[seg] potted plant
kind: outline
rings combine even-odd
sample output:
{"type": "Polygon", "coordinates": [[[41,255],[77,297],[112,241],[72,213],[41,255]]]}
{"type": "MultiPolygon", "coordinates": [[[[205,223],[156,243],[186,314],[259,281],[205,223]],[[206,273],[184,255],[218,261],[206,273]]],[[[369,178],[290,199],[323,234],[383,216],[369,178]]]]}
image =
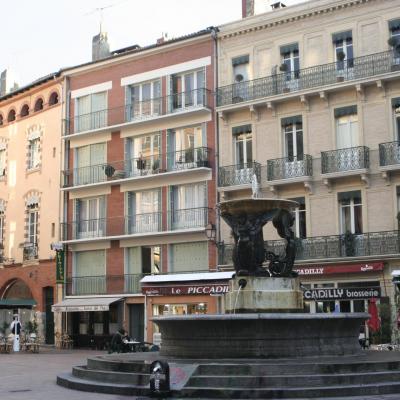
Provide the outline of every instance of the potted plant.
{"type": "Polygon", "coordinates": [[[336,70],[337,68],[337,81],[339,82],[343,82],[344,80],[344,61],[346,57],[345,53],[343,51],[339,51],[336,55],[337,63],[336,70]]]}
{"type": "Polygon", "coordinates": [[[9,324],[5,321],[4,320],[1,326],[0,324],[0,332],[1,336],[5,337],[6,335],[7,329],[9,328],[9,324]]]}
{"type": "Polygon", "coordinates": [[[160,165],[160,161],[161,160],[157,159],[153,161],[152,168],[152,172],[155,173],[159,172],[160,165]]]}
{"type": "Polygon", "coordinates": [[[394,37],[390,37],[388,40],[389,47],[390,45],[392,48],[396,47],[396,46],[398,43],[398,39],[394,37]]]}
{"type": "Polygon", "coordinates": [[[185,150],[185,161],[186,163],[190,163],[194,162],[194,150],[193,148],[189,148],[185,150]]]}
{"type": "Polygon", "coordinates": [[[288,70],[288,65],[284,63],[282,63],[279,68],[280,71],[283,72],[287,72],[288,70]]]}
{"type": "Polygon", "coordinates": [[[198,148],[197,151],[196,158],[197,166],[200,167],[206,167],[207,165],[207,153],[206,153],[204,148],[198,148]]]}

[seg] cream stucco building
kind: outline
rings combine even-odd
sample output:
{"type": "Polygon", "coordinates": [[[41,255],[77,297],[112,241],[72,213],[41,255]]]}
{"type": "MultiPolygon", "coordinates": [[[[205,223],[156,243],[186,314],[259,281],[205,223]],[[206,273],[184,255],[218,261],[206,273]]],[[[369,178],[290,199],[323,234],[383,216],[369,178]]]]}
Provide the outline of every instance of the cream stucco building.
{"type": "MultiPolygon", "coordinates": [[[[217,112],[219,116],[219,193],[222,200],[250,196],[253,176],[259,181],[263,197],[296,199],[299,203],[294,227],[299,238],[297,267],[305,288],[374,288],[378,289],[381,304],[391,304],[392,322],[397,319],[396,295],[390,274],[400,266],[397,217],[400,203],[400,42],[400,2],[393,0],[313,0],[308,2],[246,18],[220,27],[218,45],[218,68],[217,112]]],[[[325,291],[326,297],[307,302],[310,312],[353,311],[368,309],[368,295],[349,298],[331,298],[325,291]]],[[[230,237],[228,227],[221,222],[220,266],[229,264],[230,237]]],[[[264,234],[269,249],[281,250],[282,244],[269,227],[264,234]]],[[[397,334],[397,325],[393,323],[393,335],[397,334]]]]}

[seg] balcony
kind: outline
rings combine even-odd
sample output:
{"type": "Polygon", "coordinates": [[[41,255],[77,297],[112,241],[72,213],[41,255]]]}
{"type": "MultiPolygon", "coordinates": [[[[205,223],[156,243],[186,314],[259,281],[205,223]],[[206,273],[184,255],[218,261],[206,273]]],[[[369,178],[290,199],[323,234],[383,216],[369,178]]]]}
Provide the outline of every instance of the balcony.
{"type": "Polygon", "coordinates": [[[379,144],[379,158],[380,168],[385,175],[388,171],[400,170],[400,142],[398,141],[383,143],[379,144]]]}
{"type": "Polygon", "coordinates": [[[199,208],[177,209],[169,212],[169,222],[170,230],[192,229],[205,227],[208,223],[209,208],[204,207],[199,208]]]}
{"type": "Polygon", "coordinates": [[[400,71],[400,58],[395,56],[393,51],[388,51],[355,58],[344,62],[336,62],[305,68],[295,72],[281,73],[265,77],[221,87],[217,89],[217,106],[221,107],[238,104],[244,102],[255,102],[259,99],[261,104],[266,98],[291,93],[314,90],[334,85],[344,84],[351,82],[366,80],[375,77],[400,71]]]}
{"type": "Polygon", "coordinates": [[[204,206],[200,208],[182,209],[173,211],[169,211],[167,216],[168,220],[168,225],[163,223],[162,213],[158,212],[138,214],[131,216],[126,216],[106,218],[101,218],[75,221],[68,223],[61,223],[61,241],[90,241],[98,239],[121,238],[125,238],[130,235],[158,235],[163,232],[167,233],[172,231],[204,228],[208,223],[208,217],[210,210],[204,206]]]}
{"type": "Polygon", "coordinates": [[[85,114],[79,115],[64,121],[64,136],[87,133],[89,132],[109,130],[111,128],[135,125],[145,125],[157,119],[162,119],[165,123],[165,119],[174,119],[183,114],[204,113],[209,114],[212,97],[211,92],[207,89],[201,88],[195,90],[173,94],[167,96],[140,101],[114,108],[100,110],[85,114]]]}
{"type": "Polygon", "coordinates": [[[66,296],[89,295],[118,294],[141,294],[141,288],[140,281],[146,274],[127,274],[119,276],[113,276],[109,275],[77,277],[71,277],[66,280],[66,296]]]}
{"type": "Polygon", "coordinates": [[[321,172],[323,176],[325,184],[329,185],[329,179],[333,179],[348,176],[359,175],[364,182],[368,185],[367,173],[369,168],[369,148],[365,146],[360,146],[356,147],[346,148],[343,149],[321,152],[321,172]]]}
{"type": "Polygon", "coordinates": [[[122,161],[118,161],[89,166],[81,167],[62,171],[61,176],[61,184],[63,188],[70,188],[87,185],[100,184],[109,182],[133,179],[137,178],[150,177],[154,179],[156,175],[168,172],[191,170],[199,168],[209,168],[209,156],[210,150],[206,147],[199,147],[173,152],[167,153],[165,164],[164,160],[165,157],[161,154],[140,157],[122,161]]]}
{"type": "Polygon", "coordinates": [[[253,162],[251,163],[246,163],[228,166],[220,167],[218,173],[218,183],[220,190],[228,190],[243,189],[251,187],[254,177],[255,176],[259,184],[261,181],[261,164],[257,162],[253,162]]]}
{"type": "Polygon", "coordinates": [[[305,186],[308,186],[313,173],[312,166],[312,156],[304,154],[300,157],[283,158],[268,160],[267,163],[267,172],[268,182],[271,187],[292,183],[303,182],[305,186]]]}
{"type": "Polygon", "coordinates": [[[24,262],[36,260],[38,259],[38,245],[34,243],[24,243],[23,250],[23,260],[24,262]]]}
{"type": "MultiPolygon", "coordinates": [[[[364,233],[357,235],[336,235],[313,237],[302,239],[297,239],[297,246],[296,261],[299,262],[322,260],[354,258],[377,257],[384,257],[397,256],[400,252],[400,235],[398,231],[383,231],[379,232],[364,233]]],[[[228,244],[219,247],[219,265],[232,265],[232,245],[228,244]]],[[[283,252],[286,245],[284,240],[265,241],[265,250],[279,254],[283,252]]]]}

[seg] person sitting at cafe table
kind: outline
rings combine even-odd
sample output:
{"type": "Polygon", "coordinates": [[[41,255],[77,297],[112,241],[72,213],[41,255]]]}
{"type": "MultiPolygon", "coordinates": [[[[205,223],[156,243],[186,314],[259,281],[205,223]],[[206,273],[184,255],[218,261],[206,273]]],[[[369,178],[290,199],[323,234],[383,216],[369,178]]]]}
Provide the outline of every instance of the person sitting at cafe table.
{"type": "Polygon", "coordinates": [[[123,340],[125,333],[124,329],[122,328],[120,328],[113,336],[111,340],[110,351],[109,350],[110,353],[115,352],[119,353],[123,351],[124,346],[123,340]]]}

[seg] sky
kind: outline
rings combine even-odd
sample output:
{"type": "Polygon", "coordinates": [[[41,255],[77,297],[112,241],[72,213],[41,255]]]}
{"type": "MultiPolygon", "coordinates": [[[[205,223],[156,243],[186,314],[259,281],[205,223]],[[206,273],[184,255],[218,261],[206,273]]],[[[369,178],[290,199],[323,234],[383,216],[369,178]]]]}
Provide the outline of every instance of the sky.
{"type": "MultiPolygon", "coordinates": [[[[241,0],[35,0],[1,0],[3,18],[0,25],[0,71],[10,67],[16,75],[19,85],[24,85],[51,72],[55,72],[64,67],[75,65],[90,61],[91,57],[91,41],[93,36],[98,33],[101,19],[104,29],[108,34],[111,51],[136,44],[143,46],[154,43],[165,33],[171,38],[198,31],[207,27],[219,25],[241,18],[241,0]],[[102,12],[98,9],[105,7],[102,12]]],[[[287,6],[295,4],[305,0],[283,0],[287,6]]]]}

